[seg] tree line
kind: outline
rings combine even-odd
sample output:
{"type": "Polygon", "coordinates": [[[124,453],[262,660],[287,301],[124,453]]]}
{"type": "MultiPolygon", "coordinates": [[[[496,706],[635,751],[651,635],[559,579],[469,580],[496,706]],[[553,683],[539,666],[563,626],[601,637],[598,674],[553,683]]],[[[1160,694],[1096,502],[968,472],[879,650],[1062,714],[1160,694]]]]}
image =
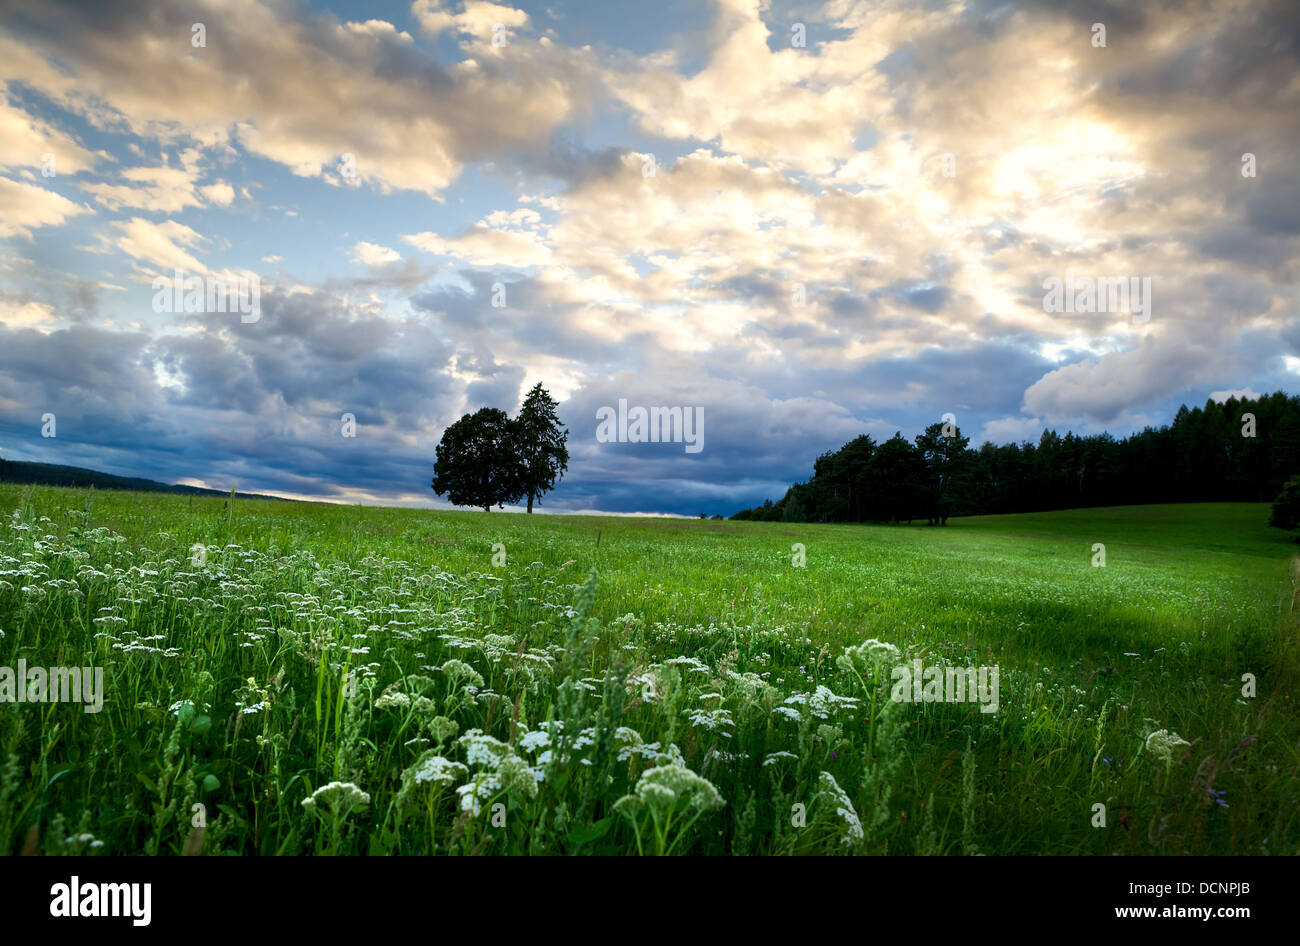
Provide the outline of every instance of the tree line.
{"type": "Polygon", "coordinates": [[[462,417],[447,428],[436,450],[432,489],[439,497],[445,494],[454,505],[476,507],[489,511],[494,504],[499,508],[527,497],[527,512],[531,514],[535,503],[554,487],[568,466],[567,430],[560,425],[556,411],[557,404],[540,383],[532,387],[515,419],[498,409],[484,408],[462,417]]]}
{"type": "Polygon", "coordinates": [[[921,521],[942,525],[952,516],[1043,511],[1079,507],[1187,502],[1274,500],[1285,481],[1300,471],[1300,398],[1278,392],[1253,399],[1210,400],[1200,409],[1181,406],[1170,424],[1117,439],[1107,433],[1085,436],[1045,429],[1037,443],[998,445],[988,442],[975,450],[954,424],[935,423],[910,442],[899,433],[880,443],[865,434],[816,459],[810,480],[792,485],[780,500],[737,512],[732,519],[804,522],[921,521]]]}

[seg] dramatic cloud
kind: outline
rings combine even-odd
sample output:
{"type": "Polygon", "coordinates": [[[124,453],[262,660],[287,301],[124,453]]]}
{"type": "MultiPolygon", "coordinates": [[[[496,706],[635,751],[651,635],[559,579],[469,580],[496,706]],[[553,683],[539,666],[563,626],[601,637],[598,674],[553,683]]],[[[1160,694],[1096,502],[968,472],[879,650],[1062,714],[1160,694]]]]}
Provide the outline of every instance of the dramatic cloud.
{"type": "Polygon", "coordinates": [[[236,142],[250,153],[280,163],[300,175],[387,188],[422,190],[435,197],[452,183],[466,163],[527,145],[545,135],[587,100],[589,79],[582,55],[548,44],[518,42],[507,55],[492,43],[491,24],[498,8],[472,3],[457,25],[473,34],[466,44],[477,56],[446,68],[415,48],[411,34],[383,21],[341,22],[329,13],[296,15],[284,5],[258,2],[158,3],[148,0],[89,5],[55,1],[8,15],[13,36],[4,48],[29,44],[29,50],[6,61],[1,78],[24,85],[104,129],[120,129],[166,142],[193,141],[216,149],[236,142]],[[73,69],[75,83],[51,64],[56,61],[73,69]],[[191,26],[203,23],[202,46],[191,26]]]}
{"type": "Polygon", "coordinates": [[[1169,418],[1180,403],[1294,386],[1300,371],[1300,83],[1300,13],[1286,0],[1079,4],[716,0],[652,17],[605,17],[579,5],[425,0],[362,22],[346,4],[252,0],[51,2],[0,13],[0,418],[9,454],[144,475],[347,501],[428,502],[433,449],[447,424],[484,404],[513,411],[529,385],[546,383],[571,431],[569,474],[543,508],[696,514],[749,506],[808,476],[815,457],[859,434],[912,436],[947,412],[977,441],[1036,440],[1045,428],[1120,433],[1169,418]],[[597,411],[620,404],[701,410],[704,448],[598,441],[597,411]],[[155,311],[149,281],[179,271],[257,294],[257,313],[155,311]],[[58,412],[59,438],[40,438],[37,418],[58,412]],[[1056,284],[1070,286],[1068,307],[1051,302],[1056,284]],[[342,436],[342,415],[355,416],[357,437],[342,436]],[[1107,25],[1107,45],[1093,45],[1094,22],[1107,25]]]}

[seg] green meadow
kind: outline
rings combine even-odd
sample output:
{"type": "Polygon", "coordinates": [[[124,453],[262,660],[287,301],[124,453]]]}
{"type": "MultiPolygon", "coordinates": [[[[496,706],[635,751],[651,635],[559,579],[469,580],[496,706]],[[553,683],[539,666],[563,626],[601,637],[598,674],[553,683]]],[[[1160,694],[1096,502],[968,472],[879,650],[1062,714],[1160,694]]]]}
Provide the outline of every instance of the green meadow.
{"type": "Polygon", "coordinates": [[[0,666],[102,668],[102,707],[43,699],[37,686],[19,702],[0,674],[0,853],[269,855],[306,854],[1295,854],[1300,852],[1300,731],[1292,699],[1297,675],[1291,543],[1260,504],[1163,505],[955,519],[946,528],[552,516],[359,507],[0,485],[0,666]],[[996,669],[996,700],[894,700],[898,667],[996,669]]]}

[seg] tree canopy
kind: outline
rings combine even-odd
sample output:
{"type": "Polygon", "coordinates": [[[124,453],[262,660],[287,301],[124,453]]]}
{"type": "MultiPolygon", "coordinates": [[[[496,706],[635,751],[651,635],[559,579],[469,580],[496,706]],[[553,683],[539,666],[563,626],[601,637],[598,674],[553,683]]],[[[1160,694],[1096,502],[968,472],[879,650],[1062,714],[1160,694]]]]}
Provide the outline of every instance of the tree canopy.
{"type": "Polygon", "coordinates": [[[782,500],[736,513],[732,518],[783,521],[839,522],[924,520],[942,526],[950,516],[1040,511],[1096,506],[1203,501],[1271,501],[1289,477],[1300,472],[1300,398],[1279,392],[1254,398],[1207,401],[1203,408],[1181,407],[1169,425],[1145,429],[1120,440],[1107,433],[1085,436],[1045,429],[1036,443],[997,445],[985,442],[977,451],[955,425],[932,424],[911,443],[898,433],[879,445],[865,434],[815,460],[811,480],[791,486],[782,500]]]}
{"type": "Polygon", "coordinates": [[[437,448],[432,488],[437,495],[446,494],[454,505],[479,507],[489,512],[492,505],[502,506],[519,500],[525,491],[525,465],[518,446],[514,424],[505,412],[494,408],[483,408],[473,414],[466,414],[447,428],[437,448]]]}
{"type": "Polygon", "coordinates": [[[524,464],[524,493],[528,498],[527,511],[532,514],[535,498],[540,505],[540,498],[553,489],[558,478],[567,470],[568,456],[566,445],[568,432],[560,423],[556,412],[557,404],[539,382],[529,392],[515,421],[517,437],[524,464]]]}
{"type": "Polygon", "coordinates": [[[432,488],[438,496],[446,494],[454,505],[479,507],[489,511],[492,505],[503,506],[528,496],[527,511],[531,514],[535,501],[553,489],[567,468],[568,456],[566,445],[568,433],[559,423],[556,411],[557,404],[540,383],[529,392],[517,417],[512,419],[502,410],[484,407],[473,414],[465,414],[446,430],[437,448],[432,488]]]}

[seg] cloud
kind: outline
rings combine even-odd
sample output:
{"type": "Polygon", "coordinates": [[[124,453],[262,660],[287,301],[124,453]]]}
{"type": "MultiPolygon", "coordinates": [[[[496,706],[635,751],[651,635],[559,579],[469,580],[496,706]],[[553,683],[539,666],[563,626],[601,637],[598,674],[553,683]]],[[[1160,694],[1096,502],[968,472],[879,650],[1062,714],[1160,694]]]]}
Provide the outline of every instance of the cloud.
{"type": "Polygon", "coordinates": [[[1210,399],[1218,402],[1223,403],[1230,399],[1247,400],[1252,400],[1257,399],[1263,395],[1248,386],[1243,388],[1228,390],[1212,391],[1209,396],[1210,399]]]}
{"type": "Polygon", "coordinates": [[[120,176],[125,184],[95,183],[82,183],[80,187],[111,211],[127,208],[175,215],[189,207],[202,206],[206,200],[221,206],[228,205],[233,199],[233,190],[228,184],[220,183],[200,187],[196,185],[202,175],[200,156],[195,149],[183,151],[179,163],[150,167],[134,167],[121,171],[120,176]]]}
{"type": "Polygon", "coordinates": [[[529,24],[529,16],[523,11],[507,6],[480,0],[469,0],[461,5],[462,11],[453,14],[442,0],[415,0],[410,10],[425,32],[434,37],[445,31],[453,30],[478,42],[490,42],[496,29],[523,28],[529,24]]]}
{"type": "Polygon", "coordinates": [[[0,238],[17,237],[31,238],[33,229],[59,225],[73,217],[90,212],[88,208],[75,203],[57,193],[38,186],[0,177],[0,238]]]}
{"type": "MultiPolygon", "coordinates": [[[[425,498],[432,448],[446,423],[483,403],[510,409],[536,380],[557,391],[574,432],[570,473],[547,507],[693,511],[750,505],[807,475],[814,457],[860,433],[912,435],[952,411],[964,428],[996,441],[1034,438],[1044,424],[1111,428],[1165,419],[1178,403],[1293,382],[1278,354],[1296,350],[1300,231],[1293,155],[1300,137],[1300,49],[1293,3],[1221,1],[1141,10],[1118,4],[833,2],[798,8],[809,45],[791,46],[787,12],[753,0],[719,0],[698,24],[665,11],[663,29],[626,41],[597,22],[486,2],[416,2],[398,25],[254,0],[204,6],[207,47],[189,45],[193,5],[122,0],[88,6],[57,1],[7,11],[0,39],[0,210],[6,236],[43,239],[36,251],[0,250],[0,284],[16,365],[0,364],[5,396],[27,410],[58,391],[30,379],[73,366],[111,389],[101,395],[132,422],[70,407],[81,431],[103,423],[103,454],[216,482],[225,476],[299,495],[425,498]],[[137,330],[132,324],[149,274],[285,263],[296,270],[265,290],[258,324],[198,314],[137,330]],[[696,457],[658,445],[596,444],[593,411],[622,397],[649,405],[696,404],[706,411],[706,449],[696,457]],[[1120,313],[1045,313],[1042,281],[1068,272],[1153,278],[1154,312],[1145,324],[1120,313]],[[62,195],[78,187],[105,219],[91,258],[58,227],[91,210],[62,195]],[[1090,47],[1093,18],[1109,23],[1109,48],[1090,47]],[[337,435],[343,410],[359,418],[356,443],[337,435]],[[38,157],[56,153],[60,178],[40,178],[38,157]],[[123,363],[120,378],[105,372],[94,345],[123,363]],[[1242,178],[1242,153],[1256,155],[1258,176],[1242,178]]],[[[73,448],[22,439],[34,451],[73,448]]]]}
{"type": "Polygon", "coordinates": [[[857,130],[866,126],[880,108],[872,106],[884,83],[867,68],[887,50],[890,38],[907,32],[897,16],[885,15],[851,41],[822,43],[817,52],[787,46],[774,51],[769,46],[769,29],[761,19],[758,3],[719,2],[714,32],[717,42],[705,67],[692,76],[682,77],[669,67],[606,73],[606,81],[612,91],[637,117],[644,131],[670,139],[716,140],[725,151],[750,156],[778,166],[825,174],[853,153],[857,130]],[[851,60],[857,63],[851,75],[844,67],[851,60]]]}
{"type": "Polygon", "coordinates": [[[0,292],[0,324],[11,327],[29,327],[44,331],[57,320],[52,306],[43,302],[27,299],[16,299],[0,292]]]}
{"type": "MultiPolygon", "coordinates": [[[[194,12],[190,3],[137,0],[86,7],[55,0],[14,14],[9,24],[23,50],[5,65],[0,77],[23,83],[98,126],[126,128],[139,135],[215,149],[228,148],[232,138],[251,153],[283,165],[299,175],[386,189],[417,190],[435,196],[452,184],[465,164],[537,141],[592,99],[595,75],[586,55],[551,44],[516,44],[506,56],[480,55],[446,68],[414,44],[410,35],[383,21],[341,22],[331,15],[305,13],[280,4],[245,2],[236,9],[210,10],[206,47],[190,46],[194,12]],[[345,155],[351,155],[354,174],[344,172],[345,155]],[[70,74],[51,68],[54,61],[66,65],[70,74]]],[[[470,3],[454,22],[473,30],[491,22],[521,25],[521,13],[490,4],[470,3]]],[[[105,199],[124,199],[126,192],[108,192],[105,199]]],[[[495,49],[486,35],[482,50],[495,49]]]]}
{"type": "Polygon", "coordinates": [[[988,421],[984,424],[978,437],[971,439],[978,443],[990,442],[995,443],[1020,443],[1028,440],[1036,442],[1045,427],[1041,419],[1011,416],[988,421]]]}
{"type": "Polygon", "coordinates": [[[1157,341],[1149,336],[1139,347],[1126,351],[1108,353],[1096,359],[1079,362],[1049,372],[1025,391],[1024,409],[1054,422],[1066,422],[1081,419],[1100,424],[1114,421],[1136,405],[1152,402],[1214,377],[1210,368],[1215,360],[1206,348],[1181,338],[1157,341]]]}
{"type": "Polygon", "coordinates": [[[198,189],[207,202],[215,206],[226,207],[232,203],[235,195],[233,187],[224,181],[219,181],[212,184],[202,186],[198,189]]]}
{"type": "Polygon", "coordinates": [[[400,261],[402,257],[396,250],[376,244],[362,241],[355,244],[352,249],[352,260],[374,267],[381,266],[400,261]]]}
{"type": "Polygon", "coordinates": [[[161,273],[170,278],[176,269],[191,275],[199,275],[207,273],[207,267],[185,249],[195,247],[205,239],[192,228],[170,220],[158,224],[137,216],[128,220],[113,222],[109,228],[117,234],[100,236],[103,241],[143,264],[147,273],[161,273]]]}
{"type": "Polygon", "coordinates": [[[450,238],[444,238],[432,232],[426,232],[402,236],[404,241],[428,253],[449,256],[474,266],[499,266],[522,268],[544,265],[551,261],[553,255],[540,236],[532,233],[478,223],[465,232],[450,238]]]}
{"type": "MultiPolygon", "coordinates": [[[[7,93],[7,84],[0,80],[0,168],[40,168],[44,171],[48,156],[51,171],[56,174],[74,174],[91,169],[106,157],[103,153],[94,153],[85,148],[65,132],[15,106],[7,93]]],[[[0,43],[0,56],[6,46],[0,43]]]]}

